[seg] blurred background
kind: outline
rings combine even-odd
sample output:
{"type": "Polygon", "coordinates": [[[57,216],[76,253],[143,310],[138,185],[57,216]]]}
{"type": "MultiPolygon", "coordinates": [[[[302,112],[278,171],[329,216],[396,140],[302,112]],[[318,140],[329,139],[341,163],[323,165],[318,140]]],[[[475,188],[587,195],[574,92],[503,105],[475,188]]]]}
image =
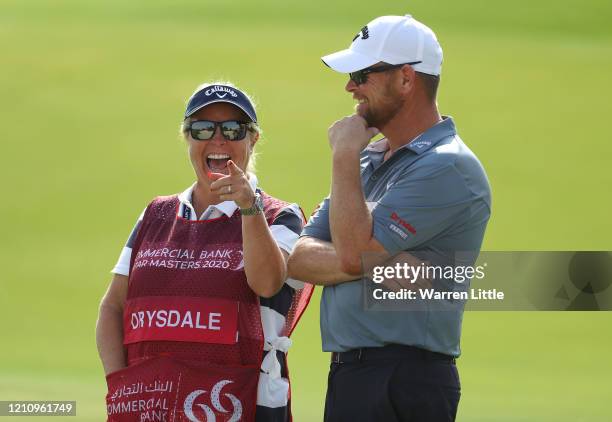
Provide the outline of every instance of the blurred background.
{"type": "MultiPolygon", "coordinates": [[[[493,214],[485,237],[484,250],[612,250],[610,144],[609,124],[612,64],[612,3],[606,0],[426,1],[352,1],[120,0],[0,0],[0,180],[2,184],[0,274],[0,400],[77,400],[78,421],[104,421],[105,382],[95,346],[94,331],[99,301],[111,277],[110,271],[139,213],[154,196],[179,192],[191,184],[194,176],[178,131],[186,99],[201,81],[228,78],[255,96],[265,141],[259,144],[258,176],[262,187],[274,196],[299,203],[308,215],[329,190],[330,156],[325,130],[334,120],[351,113],[354,102],[343,90],[347,78],[324,67],[319,57],[348,46],[356,32],[377,15],[409,13],[435,29],[445,54],[439,98],[441,112],[454,116],[462,139],[477,153],[487,170],[493,190],[493,214]]],[[[464,389],[457,421],[610,421],[612,314],[608,312],[467,312],[464,319],[463,354],[458,363],[464,389]]],[[[329,357],[320,350],[317,291],[294,337],[294,347],[289,354],[295,421],[322,421],[329,357]]]]}

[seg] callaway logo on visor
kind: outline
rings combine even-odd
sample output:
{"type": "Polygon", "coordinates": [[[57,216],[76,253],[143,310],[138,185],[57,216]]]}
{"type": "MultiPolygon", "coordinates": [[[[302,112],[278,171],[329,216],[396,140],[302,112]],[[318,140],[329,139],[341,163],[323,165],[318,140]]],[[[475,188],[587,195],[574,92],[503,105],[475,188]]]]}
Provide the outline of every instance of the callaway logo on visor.
{"type": "Polygon", "coordinates": [[[220,86],[213,86],[205,91],[205,96],[210,96],[215,93],[218,98],[224,98],[229,93],[232,97],[236,98],[238,95],[234,90],[228,87],[220,86]]]}
{"type": "Polygon", "coordinates": [[[184,118],[192,116],[193,114],[207,105],[219,102],[224,102],[232,104],[244,111],[248,117],[252,122],[257,123],[257,116],[253,105],[245,93],[234,87],[218,84],[216,85],[210,85],[203,87],[195,92],[189,100],[185,111],[184,118]]]}

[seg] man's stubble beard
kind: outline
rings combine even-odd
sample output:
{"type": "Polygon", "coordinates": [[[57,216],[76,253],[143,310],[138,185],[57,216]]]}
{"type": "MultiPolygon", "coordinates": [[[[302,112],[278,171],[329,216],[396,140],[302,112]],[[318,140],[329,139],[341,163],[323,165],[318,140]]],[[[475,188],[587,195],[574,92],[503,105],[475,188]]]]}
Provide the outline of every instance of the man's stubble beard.
{"type": "Polygon", "coordinates": [[[379,129],[385,126],[390,120],[394,118],[402,107],[405,101],[400,95],[391,88],[391,83],[386,83],[382,97],[383,99],[378,106],[374,109],[369,106],[363,117],[366,121],[369,127],[374,127],[379,129]]]}

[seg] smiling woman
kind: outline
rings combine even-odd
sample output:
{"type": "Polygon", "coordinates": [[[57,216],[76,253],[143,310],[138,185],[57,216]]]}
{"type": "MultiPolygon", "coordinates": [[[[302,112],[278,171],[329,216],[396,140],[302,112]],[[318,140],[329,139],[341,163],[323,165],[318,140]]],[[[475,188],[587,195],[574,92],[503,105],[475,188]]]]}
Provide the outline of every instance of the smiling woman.
{"type": "MultiPolygon", "coordinates": [[[[247,104],[241,106],[234,102],[232,107],[223,109],[231,115],[238,116],[236,120],[220,122],[206,120],[206,115],[211,111],[212,105],[198,109],[197,97],[207,93],[214,94],[221,100],[229,94],[231,98],[227,102],[219,101],[218,105],[230,104],[231,99],[237,99],[231,95],[236,87],[230,82],[218,81],[200,85],[195,91],[190,101],[194,102],[186,111],[185,118],[181,126],[181,134],[188,142],[190,138],[196,140],[208,140],[213,138],[218,127],[226,140],[235,141],[243,140],[246,134],[245,128],[254,139],[249,144],[250,149],[248,156],[246,168],[249,173],[255,173],[256,154],[254,148],[262,132],[257,122],[253,120],[253,115],[247,116],[245,108],[252,108],[252,113],[255,113],[255,103],[250,95],[243,90],[241,92],[248,101],[247,104]],[[217,87],[225,87],[220,89],[217,87]]],[[[214,164],[222,168],[226,167],[222,161],[214,164]]],[[[213,157],[215,158],[227,161],[227,157],[213,157]]]]}
{"type": "Polygon", "coordinates": [[[289,338],[312,293],[311,285],[287,279],[286,261],[304,223],[303,213],[297,204],[290,204],[270,196],[260,189],[252,169],[253,151],[260,134],[255,107],[249,96],[230,83],[201,84],[188,101],[181,131],[187,143],[196,182],[181,194],[155,198],[141,215],[113,270],[114,278],[101,304],[97,330],[97,342],[108,385],[107,412],[109,421],[151,420],[151,412],[168,420],[208,420],[216,417],[225,420],[258,421],[289,421],[291,417],[286,353],[291,343],[289,338]],[[160,405],[141,407],[140,402],[160,405]]]}

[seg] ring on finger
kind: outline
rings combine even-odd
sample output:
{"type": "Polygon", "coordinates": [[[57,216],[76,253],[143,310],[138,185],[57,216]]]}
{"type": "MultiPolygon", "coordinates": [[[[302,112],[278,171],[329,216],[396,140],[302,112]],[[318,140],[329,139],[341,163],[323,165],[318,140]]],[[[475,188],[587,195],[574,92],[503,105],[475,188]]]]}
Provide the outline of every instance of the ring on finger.
{"type": "Polygon", "coordinates": [[[229,195],[232,191],[231,185],[228,185],[227,188],[227,192],[229,195]]]}

